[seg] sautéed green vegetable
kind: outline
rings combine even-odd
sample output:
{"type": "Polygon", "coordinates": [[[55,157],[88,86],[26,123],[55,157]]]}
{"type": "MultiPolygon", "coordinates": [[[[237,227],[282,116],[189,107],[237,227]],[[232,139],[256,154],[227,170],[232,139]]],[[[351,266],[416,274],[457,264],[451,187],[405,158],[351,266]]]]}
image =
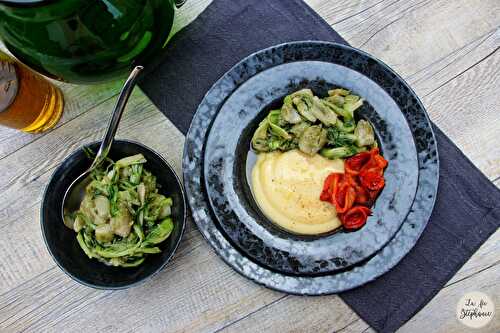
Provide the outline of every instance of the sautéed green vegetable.
{"type": "Polygon", "coordinates": [[[347,90],[341,88],[328,91],[329,96],[325,98],[320,98],[314,95],[310,89],[303,89],[295,92],[285,97],[281,109],[270,111],[266,118],[260,123],[252,138],[252,147],[258,152],[268,152],[277,150],[284,151],[296,149],[310,155],[318,153],[329,159],[345,158],[367,150],[377,145],[372,127],[368,121],[362,119],[356,122],[354,114],[363,104],[363,99],[347,90]]]}
{"type": "Polygon", "coordinates": [[[89,258],[95,258],[108,265],[124,267],[134,267],[140,265],[148,254],[160,253],[159,244],[168,238],[174,227],[171,217],[172,199],[158,193],[158,186],[156,182],[156,177],[143,167],[147,161],[141,153],[115,161],[109,160],[91,172],[92,181],[86,188],[86,192],[79,210],[65,216],[64,223],[77,233],[77,240],[81,248],[89,258]]]}

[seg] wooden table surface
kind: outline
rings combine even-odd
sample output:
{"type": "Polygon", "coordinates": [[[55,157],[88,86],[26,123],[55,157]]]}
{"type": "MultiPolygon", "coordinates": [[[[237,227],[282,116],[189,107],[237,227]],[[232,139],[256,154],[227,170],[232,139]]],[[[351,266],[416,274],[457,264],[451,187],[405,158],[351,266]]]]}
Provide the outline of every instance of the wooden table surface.
{"type": "MultiPolygon", "coordinates": [[[[42,240],[39,223],[40,200],[49,177],[62,160],[81,145],[101,137],[121,82],[93,86],[60,85],[65,95],[66,103],[64,116],[55,129],[42,135],[30,135],[0,127],[0,331],[107,332],[135,331],[142,332],[288,332],[369,332],[373,330],[337,296],[299,297],[268,290],[243,278],[222,262],[201,236],[190,219],[181,247],[167,268],[143,285],[125,291],[101,291],[85,287],[73,281],[58,268],[50,257],[42,240]]],[[[386,62],[406,79],[421,98],[433,120],[492,182],[500,187],[500,0],[407,0],[403,1],[379,0],[307,0],[309,4],[351,44],[372,54],[386,62]]],[[[431,302],[401,328],[400,332],[464,332],[468,330],[455,319],[455,307],[460,297],[467,291],[477,290],[485,292],[496,300],[497,317],[482,331],[500,332],[500,255],[500,234],[498,230],[472,257],[431,302]]],[[[184,137],[152,104],[140,90],[135,89],[117,136],[140,141],[164,155],[181,175],[181,159],[184,137]]],[[[180,28],[198,15],[211,1],[190,0],[178,14],[176,28],[180,28]]]]}

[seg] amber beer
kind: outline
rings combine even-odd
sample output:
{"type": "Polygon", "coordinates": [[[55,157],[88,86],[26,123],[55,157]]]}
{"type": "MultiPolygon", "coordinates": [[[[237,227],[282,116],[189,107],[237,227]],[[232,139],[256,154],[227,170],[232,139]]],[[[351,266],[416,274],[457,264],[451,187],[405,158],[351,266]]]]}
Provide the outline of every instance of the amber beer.
{"type": "Polygon", "coordinates": [[[61,116],[63,111],[64,103],[63,95],[59,89],[46,79],[8,56],[0,51],[0,124],[9,127],[32,133],[42,132],[51,128],[57,123],[61,116]]]}

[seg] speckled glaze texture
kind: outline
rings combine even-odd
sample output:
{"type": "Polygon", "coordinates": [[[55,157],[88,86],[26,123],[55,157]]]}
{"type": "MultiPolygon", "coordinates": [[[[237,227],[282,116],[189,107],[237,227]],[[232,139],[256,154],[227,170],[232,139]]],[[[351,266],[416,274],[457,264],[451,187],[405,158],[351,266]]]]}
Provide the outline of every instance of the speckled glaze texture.
{"type": "Polygon", "coordinates": [[[241,274],[268,287],[289,293],[313,295],[334,293],[354,288],[374,279],[390,269],[413,247],[426,225],[432,211],[437,189],[439,168],[436,144],[430,123],[422,105],[414,93],[402,79],[382,62],[361,51],[339,44],[324,42],[296,42],[279,45],[257,52],[244,59],[221,78],[206,95],[193,119],[186,141],[183,162],[185,188],[195,221],[203,235],[226,262],[241,274]],[[339,233],[318,237],[293,236],[276,228],[261,215],[252,199],[245,174],[249,135],[268,106],[299,87],[310,86],[319,94],[324,94],[330,86],[345,86],[366,98],[368,103],[359,116],[370,119],[376,130],[383,152],[390,161],[390,167],[386,170],[387,185],[375,207],[376,214],[362,231],[355,233],[339,233]],[[358,244],[354,241],[363,234],[369,239],[358,244]]]}

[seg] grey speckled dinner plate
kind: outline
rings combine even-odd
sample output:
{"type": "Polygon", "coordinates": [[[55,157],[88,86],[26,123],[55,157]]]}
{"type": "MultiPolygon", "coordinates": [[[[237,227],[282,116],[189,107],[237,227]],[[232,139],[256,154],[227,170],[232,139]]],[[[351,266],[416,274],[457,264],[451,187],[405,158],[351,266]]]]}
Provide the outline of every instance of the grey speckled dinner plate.
{"type": "Polygon", "coordinates": [[[265,286],[290,293],[315,295],[339,292],[356,287],[374,279],[393,267],[413,246],[424,229],[432,211],[437,190],[439,168],[436,144],[430,122],[422,105],[414,93],[402,79],[382,62],[361,51],[342,45],[324,42],[293,42],[265,49],[247,57],[225,74],[209,91],[200,105],[187,135],[183,161],[185,188],[194,219],[201,232],[222,258],[238,272],[265,286]],[[327,90],[336,86],[347,87],[368,100],[358,116],[367,119],[374,125],[383,154],[390,162],[385,174],[386,185],[374,208],[374,214],[360,231],[348,233],[340,232],[312,237],[292,235],[274,226],[258,209],[251,194],[247,172],[252,163],[248,161],[249,141],[258,121],[288,93],[304,87],[310,87],[319,95],[325,95],[327,90]]]}

